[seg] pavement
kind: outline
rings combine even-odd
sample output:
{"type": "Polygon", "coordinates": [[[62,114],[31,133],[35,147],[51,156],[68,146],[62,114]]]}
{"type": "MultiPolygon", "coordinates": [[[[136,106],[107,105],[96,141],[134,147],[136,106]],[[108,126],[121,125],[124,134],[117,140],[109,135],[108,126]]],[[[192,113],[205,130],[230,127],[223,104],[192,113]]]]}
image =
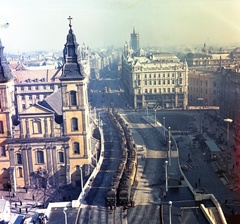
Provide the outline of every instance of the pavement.
{"type": "Polygon", "coordinates": [[[79,190],[74,188],[75,189],[71,189],[71,193],[69,193],[69,189],[48,189],[44,194],[44,189],[17,189],[17,192],[15,196],[12,192],[4,191],[0,191],[0,197],[10,201],[11,205],[11,218],[13,218],[19,215],[21,215],[27,218],[31,217],[35,214],[37,210],[42,209],[44,204],[44,208],[46,208],[49,202],[72,201],[70,200],[76,199],[79,195],[79,190]]]}

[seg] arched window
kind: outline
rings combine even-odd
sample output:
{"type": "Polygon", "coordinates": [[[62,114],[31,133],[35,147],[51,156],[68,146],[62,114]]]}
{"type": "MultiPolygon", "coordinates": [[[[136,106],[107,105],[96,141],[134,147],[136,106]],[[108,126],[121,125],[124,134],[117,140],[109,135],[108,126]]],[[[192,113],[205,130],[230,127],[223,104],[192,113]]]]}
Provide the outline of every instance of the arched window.
{"type": "Polygon", "coordinates": [[[76,106],[77,104],[76,91],[70,91],[70,105],[72,106],[76,106]]]}
{"type": "Polygon", "coordinates": [[[62,152],[58,152],[58,157],[59,163],[63,163],[64,161],[64,153],[62,152]]]}
{"type": "Polygon", "coordinates": [[[78,119],[76,118],[72,118],[71,121],[71,125],[72,131],[77,131],[78,129],[78,119]]]}
{"type": "Polygon", "coordinates": [[[18,177],[23,177],[23,171],[22,167],[19,167],[18,170],[18,177]]]}
{"type": "Polygon", "coordinates": [[[40,150],[36,152],[36,161],[39,165],[40,164],[44,163],[44,155],[43,151],[40,151],[40,150]]]}
{"type": "Polygon", "coordinates": [[[39,120],[34,120],[32,124],[33,126],[33,134],[38,134],[42,133],[41,126],[41,121],[39,120]]]}
{"type": "Polygon", "coordinates": [[[17,162],[16,160],[17,164],[22,164],[22,157],[21,153],[17,153],[16,156],[16,158],[17,162]]]}
{"type": "Polygon", "coordinates": [[[73,150],[75,154],[80,154],[80,150],[79,143],[78,142],[74,142],[73,145],[73,150]]]}

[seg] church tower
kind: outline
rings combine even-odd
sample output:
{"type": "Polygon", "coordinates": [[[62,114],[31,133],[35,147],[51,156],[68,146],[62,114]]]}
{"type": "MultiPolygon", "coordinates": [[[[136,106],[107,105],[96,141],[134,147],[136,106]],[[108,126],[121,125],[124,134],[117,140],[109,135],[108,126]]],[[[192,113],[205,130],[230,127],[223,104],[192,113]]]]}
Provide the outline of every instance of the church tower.
{"type": "Polygon", "coordinates": [[[72,184],[78,186],[79,184],[79,177],[75,177],[73,173],[78,173],[79,168],[81,165],[89,163],[88,158],[89,158],[90,140],[89,115],[88,103],[87,84],[87,79],[85,79],[83,70],[81,64],[79,63],[80,59],[78,55],[78,46],[75,35],[73,33],[71,22],[72,17],[69,17],[69,32],[67,36],[67,41],[64,48],[63,52],[64,60],[64,64],[62,70],[62,74],[60,78],[61,83],[62,99],[63,128],[63,135],[70,138],[69,143],[69,151],[68,149],[69,157],[70,170],[71,175],[70,179],[72,184]]]}
{"type": "Polygon", "coordinates": [[[15,114],[14,99],[14,82],[12,73],[4,56],[3,52],[4,48],[0,39],[0,161],[1,165],[0,176],[0,189],[5,188],[7,184],[5,181],[9,180],[9,173],[11,177],[11,173],[9,169],[9,155],[6,149],[5,144],[6,139],[11,138],[13,133],[12,132],[13,123],[12,121],[15,114]]]}

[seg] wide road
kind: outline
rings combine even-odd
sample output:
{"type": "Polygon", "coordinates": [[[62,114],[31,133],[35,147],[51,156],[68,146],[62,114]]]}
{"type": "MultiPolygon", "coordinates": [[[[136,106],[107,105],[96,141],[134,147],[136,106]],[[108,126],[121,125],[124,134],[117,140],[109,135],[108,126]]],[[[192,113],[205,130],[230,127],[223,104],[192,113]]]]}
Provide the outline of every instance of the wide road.
{"type": "MultiPolygon", "coordinates": [[[[143,120],[144,111],[140,112],[129,112],[131,111],[125,113],[125,119],[128,120],[130,128],[132,128],[133,135],[136,143],[139,149],[138,182],[135,192],[134,200],[135,202],[135,208],[128,208],[128,223],[160,223],[160,206],[163,202],[163,213],[165,222],[169,222],[168,200],[173,202],[173,210],[175,213],[172,219],[173,223],[194,223],[198,221],[202,223],[208,223],[201,211],[198,204],[195,203],[193,196],[191,192],[183,180],[181,185],[178,188],[170,186],[169,187],[166,198],[162,196],[165,188],[165,162],[167,158],[167,146],[163,146],[161,142],[164,138],[163,134],[156,129],[146,121],[146,115],[143,120]],[[144,145],[142,152],[140,145],[144,145]],[[184,213],[180,211],[184,208],[184,213]]],[[[177,131],[183,125],[192,125],[192,122],[190,118],[182,120],[186,115],[182,114],[177,120],[180,122],[174,122],[174,118],[170,119],[169,114],[163,114],[160,113],[156,115],[157,120],[161,120],[163,115],[165,116],[166,126],[171,124],[171,131],[177,131]]],[[[176,151],[172,150],[172,167],[169,167],[169,176],[174,173],[175,175],[179,174],[177,163],[176,151]]]]}
{"type": "Polygon", "coordinates": [[[137,116],[134,114],[128,114],[123,117],[129,122],[129,126],[132,130],[133,136],[137,145],[138,145],[139,153],[137,184],[134,197],[135,204],[136,206],[128,209],[127,222],[132,224],[145,223],[160,223],[160,215],[159,211],[160,205],[161,190],[164,184],[164,177],[165,173],[164,168],[164,164],[165,160],[160,158],[166,157],[166,151],[163,147],[160,142],[162,137],[143,119],[141,115],[137,116]],[[138,143],[140,142],[144,143],[143,152],[140,145],[138,143]],[[136,130],[138,133],[137,135],[136,130]]]}

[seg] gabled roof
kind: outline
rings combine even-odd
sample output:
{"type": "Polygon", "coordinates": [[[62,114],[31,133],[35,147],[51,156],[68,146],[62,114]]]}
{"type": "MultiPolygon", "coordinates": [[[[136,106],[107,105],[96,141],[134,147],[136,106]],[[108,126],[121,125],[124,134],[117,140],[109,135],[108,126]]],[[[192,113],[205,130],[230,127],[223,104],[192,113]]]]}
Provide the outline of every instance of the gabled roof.
{"type": "Polygon", "coordinates": [[[62,115],[62,96],[61,89],[59,89],[47,97],[41,102],[40,101],[40,105],[51,110],[52,111],[53,111],[58,115],[62,115]]]}
{"type": "Polygon", "coordinates": [[[42,114],[52,114],[55,112],[51,110],[38,104],[35,104],[33,105],[19,113],[20,116],[25,115],[29,115],[31,114],[35,115],[42,114]]]}

